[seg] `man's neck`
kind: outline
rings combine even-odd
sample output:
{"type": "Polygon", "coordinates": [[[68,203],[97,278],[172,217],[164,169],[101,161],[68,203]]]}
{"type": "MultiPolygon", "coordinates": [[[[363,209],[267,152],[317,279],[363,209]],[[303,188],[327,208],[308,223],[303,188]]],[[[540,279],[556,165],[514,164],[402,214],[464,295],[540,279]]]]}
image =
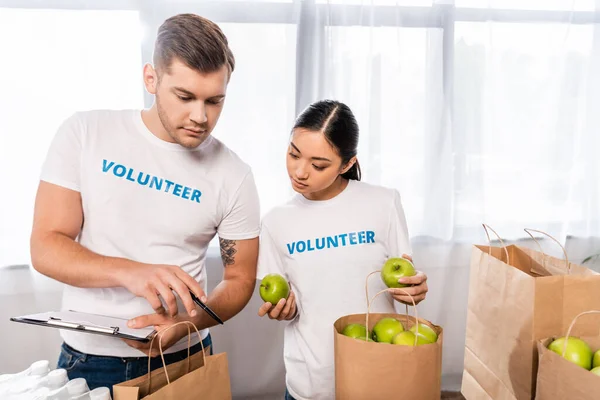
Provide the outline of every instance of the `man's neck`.
{"type": "Polygon", "coordinates": [[[155,103],[151,108],[142,110],[141,114],[142,120],[145,125],[152,134],[158,138],[164,141],[169,142],[173,142],[173,140],[164,127],[159,117],[157,108],[155,103]]]}

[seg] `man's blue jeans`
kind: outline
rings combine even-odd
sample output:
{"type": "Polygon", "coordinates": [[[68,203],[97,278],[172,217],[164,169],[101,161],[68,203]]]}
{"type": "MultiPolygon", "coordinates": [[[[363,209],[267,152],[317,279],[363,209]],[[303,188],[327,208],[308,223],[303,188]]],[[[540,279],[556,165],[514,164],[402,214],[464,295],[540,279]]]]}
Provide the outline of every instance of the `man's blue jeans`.
{"type": "MultiPolygon", "coordinates": [[[[64,368],[67,372],[69,379],[81,378],[85,378],[90,389],[104,386],[109,388],[112,396],[112,385],[139,377],[148,373],[148,357],[128,357],[124,358],[90,355],[82,353],[63,343],[61,347],[61,351],[58,362],[58,368],[64,368]]],[[[165,363],[168,365],[186,359],[187,355],[187,349],[185,349],[174,353],[165,354],[165,363]]],[[[151,359],[151,370],[162,368],[162,361],[160,356],[151,359]]],[[[210,352],[212,355],[212,342],[210,334],[203,341],[204,348],[211,346],[210,352]]],[[[201,344],[199,343],[190,348],[191,355],[201,351],[201,344]]]]}

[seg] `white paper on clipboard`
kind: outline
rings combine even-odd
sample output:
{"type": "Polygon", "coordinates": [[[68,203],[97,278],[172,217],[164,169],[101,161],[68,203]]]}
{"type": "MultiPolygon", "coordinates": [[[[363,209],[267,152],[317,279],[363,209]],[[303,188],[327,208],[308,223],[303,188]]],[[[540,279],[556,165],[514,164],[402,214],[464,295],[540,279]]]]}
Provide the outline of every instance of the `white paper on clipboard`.
{"type": "Polygon", "coordinates": [[[11,321],[43,326],[61,329],[74,330],[87,333],[105,335],[147,342],[155,332],[152,327],[137,329],[132,329],[127,326],[127,319],[120,318],[73,311],[53,311],[41,313],[26,315],[11,318],[11,321]]]}

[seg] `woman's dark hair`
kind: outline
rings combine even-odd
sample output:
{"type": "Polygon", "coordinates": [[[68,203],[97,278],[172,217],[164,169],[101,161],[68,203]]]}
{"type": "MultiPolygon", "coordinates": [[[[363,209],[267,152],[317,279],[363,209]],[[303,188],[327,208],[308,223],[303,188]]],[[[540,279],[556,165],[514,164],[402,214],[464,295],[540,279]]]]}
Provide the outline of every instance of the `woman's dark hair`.
{"type": "MultiPolygon", "coordinates": [[[[331,146],[335,149],[342,159],[342,165],[346,165],[350,160],[357,155],[357,151],[359,136],[359,129],[355,117],[349,107],[341,102],[330,100],[322,100],[314,103],[308,106],[298,117],[294,125],[294,129],[300,128],[312,131],[321,131],[331,146]]],[[[341,176],[347,179],[360,181],[361,177],[361,170],[357,160],[352,167],[341,176]]]]}

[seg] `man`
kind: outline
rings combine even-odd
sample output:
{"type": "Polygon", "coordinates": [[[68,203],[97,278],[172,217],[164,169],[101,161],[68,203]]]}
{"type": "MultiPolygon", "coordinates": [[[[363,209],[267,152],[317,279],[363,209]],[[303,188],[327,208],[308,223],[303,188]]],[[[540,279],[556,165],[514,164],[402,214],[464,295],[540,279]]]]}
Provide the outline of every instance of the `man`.
{"type": "MultiPolygon", "coordinates": [[[[32,264],[37,271],[66,284],[63,296],[63,309],[126,318],[134,329],[152,325],[157,331],[182,320],[192,321],[201,331],[205,348],[212,344],[207,328],[217,323],[191,300],[190,291],[203,300],[224,320],[232,318],[247,304],[255,286],[259,225],[259,202],[251,169],[230,150],[211,135],[222,111],[228,83],[235,64],[225,36],[215,23],[195,15],[183,14],[168,19],[159,27],[152,64],[144,65],[143,78],[147,91],[155,96],[155,104],[147,110],[99,111],[76,113],[60,127],[49,150],[42,172],[36,200],[31,245],[32,264]],[[207,299],[205,262],[208,244],[215,235],[219,235],[224,271],[223,279],[207,299]]],[[[112,385],[147,373],[147,356],[155,357],[159,350],[144,343],[64,330],[61,334],[64,341],[58,365],[68,370],[69,378],[84,377],[91,388],[112,385]]],[[[163,340],[167,364],[183,359],[187,356],[186,325],[165,334],[163,340]]],[[[152,370],[162,365],[159,356],[152,360],[152,370]]],[[[200,342],[194,337],[192,352],[200,350],[200,342]]]]}

